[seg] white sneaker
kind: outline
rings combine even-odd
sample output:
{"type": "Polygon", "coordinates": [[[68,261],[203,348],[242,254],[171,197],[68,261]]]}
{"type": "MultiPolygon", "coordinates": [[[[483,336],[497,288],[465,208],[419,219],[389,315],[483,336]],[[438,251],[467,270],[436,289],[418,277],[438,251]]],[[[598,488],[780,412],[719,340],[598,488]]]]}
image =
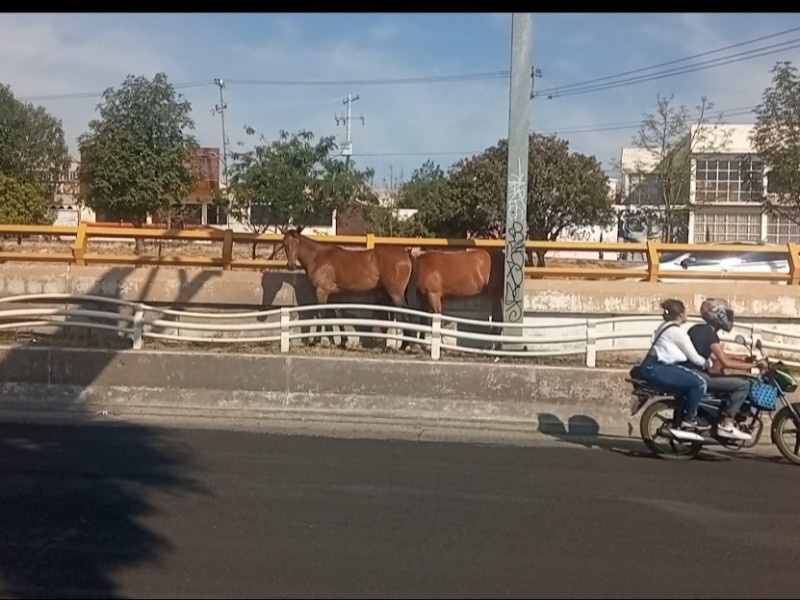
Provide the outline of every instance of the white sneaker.
{"type": "Polygon", "coordinates": [[[751,440],[752,436],[749,434],[732,425],[725,427],[718,425],[717,430],[717,434],[721,437],[738,440],[744,441],[751,440]]]}

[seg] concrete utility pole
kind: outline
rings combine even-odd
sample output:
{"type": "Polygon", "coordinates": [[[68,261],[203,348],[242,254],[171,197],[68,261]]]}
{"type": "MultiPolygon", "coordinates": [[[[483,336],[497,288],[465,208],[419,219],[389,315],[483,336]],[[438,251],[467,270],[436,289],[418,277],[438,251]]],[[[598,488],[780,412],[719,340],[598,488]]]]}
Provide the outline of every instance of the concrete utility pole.
{"type": "MultiPolygon", "coordinates": [[[[342,101],[347,107],[347,112],[345,117],[334,116],[337,124],[346,124],[346,140],[342,147],[341,154],[346,157],[346,164],[349,169],[350,159],[352,152],[352,142],[351,137],[352,133],[351,120],[352,122],[351,111],[352,103],[359,100],[359,96],[348,94],[347,98],[342,101]]],[[[359,118],[364,125],[364,118],[362,114],[359,118]]]]}
{"type": "Polygon", "coordinates": [[[224,110],[228,107],[224,100],[223,91],[225,84],[224,80],[220,78],[215,78],[214,82],[219,88],[219,92],[220,100],[219,104],[214,107],[211,114],[220,114],[221,118],[222,134],[222,145],[223,155],[222,159],[223,173],[223,179],[226,190],[228,186],[228,173],[227,152],[228,142],[226,134],[225,125],[224,110]]]}
{"type": "MultiPolygon", "coordinates": [[[[524,313],[524,289],[525,243],[527,235],[527,193],[529,150],[529,134],[531,115],[532,71],[532,13],[513,13],[512,20],[509,115],[506,234],[504,279],[504,323],[522,323],[524,313]]],[[[523,329],[507,329],[504,334],[509,335],[516,334],[521,336],[523,329]]],[[[507,349],[516,349],[520,344],[511,344],[507,349]]]]}

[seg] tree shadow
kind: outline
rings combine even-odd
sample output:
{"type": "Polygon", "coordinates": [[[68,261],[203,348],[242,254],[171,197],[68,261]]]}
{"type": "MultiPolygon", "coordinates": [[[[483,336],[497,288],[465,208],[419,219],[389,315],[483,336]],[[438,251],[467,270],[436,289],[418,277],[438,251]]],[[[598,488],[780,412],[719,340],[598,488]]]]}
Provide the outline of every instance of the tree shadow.
{"type": "MultiPolygon", "coordinates": [[[[109,332],[103,338],[87,336],[88,345],[105,347],[91,360],[76,366],[52,359],[51,347],[63,344],[63,338],[45,336],[39,342],[7,347],[0,360],[0,391],[4,408],[0,415],[0,595],[18,598],[120,598],[115,571],[154,560],[172,548],[170,542],[146,526],[145,519],[154,511],[151,497],[156,493],[185,494],[208,494],[187,475],[193,464],[186,450],[168,439],[163,432],[149,427],[119,420],[112,423],[102,415],[87,413],[83,403],[86,390],[127,347],[119,335],[109,332]],[[42,414],[34,404],[43,397],[58,400],[57,415],[42,414]]],[[[108,268],[83,294],[120,298],[133,268],[108,268]]],[[[208,278],[208,274],[190,281],[183,278],[175,300],[184,301],[196,293],[208,278]]],[[[155,268],[138,290],[138,298],[145,298],[152,288],[155,268]]],[[[110,305],[103,305],[101,310],[110,311],[110,305]]]]}

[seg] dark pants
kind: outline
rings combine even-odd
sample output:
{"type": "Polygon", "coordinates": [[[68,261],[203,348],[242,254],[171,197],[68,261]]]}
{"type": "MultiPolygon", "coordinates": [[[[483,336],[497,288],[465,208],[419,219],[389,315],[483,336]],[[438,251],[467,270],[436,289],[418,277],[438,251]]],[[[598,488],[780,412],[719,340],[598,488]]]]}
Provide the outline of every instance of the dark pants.
{"type": "Polygon", "coordinates": [[[642,365],[643,376],[646,381],[660,388],[679,393],[682,398],[682,409],[685,418],[692,420],[696,418],[699,405],[706,391],[707,386],[705,378],[699,372],[677,364],[666,364],[650,359],[642,365]]]}
{"type": "Polygon", "coordinates": [[[751,380],[744,377],[733,375],[718,375],[701,373],[706,381],[708,392],[712,394],[717,393],[725,394],[729,396],[729,400],[725,403],[723,414],[732,418],[737,414],[748,397],[750,392],[751,380]]]}

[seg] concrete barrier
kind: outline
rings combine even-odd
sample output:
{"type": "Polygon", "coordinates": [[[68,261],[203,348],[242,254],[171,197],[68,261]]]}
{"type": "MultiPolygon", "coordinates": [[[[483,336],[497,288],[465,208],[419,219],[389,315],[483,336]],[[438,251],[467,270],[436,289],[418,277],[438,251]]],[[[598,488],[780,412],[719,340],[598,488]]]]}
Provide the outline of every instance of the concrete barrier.
{"type": "MultiPolygon", "coordinates": [[[[639,415],[630,416],[631,399],[626,370],[611,369],[373,359],[154,351],[126,351],[26,346],[0,347],[0,420],[110,423],[141,422],[163,426],[180,425],[331,434],[340,437],[385,437],[424,440],[483,441],[509,443],[541,443],[542,434],[563,440],[608,440],[640,446],[639,415]]],[[[771,449],[768,416],[759,448],[771,449]]]]}
{"type": "Polygon", "coordinates": [[[405,424],[418,428],[453,428],[515,432],[524,435],[535,435],[543,423],[553,431],[560,421],[569,433],[628,435],[632,430],[628,423],[630,395],[624,371],[512,365],[353,358],[326,358],[298,356],[147,351],[112,351],[88,349],[24,346],[0,348],[0,411],[33,414],[90,415],[131,418],[143,416],[166,418],[315,421],[385,425],[405,424]]]}

